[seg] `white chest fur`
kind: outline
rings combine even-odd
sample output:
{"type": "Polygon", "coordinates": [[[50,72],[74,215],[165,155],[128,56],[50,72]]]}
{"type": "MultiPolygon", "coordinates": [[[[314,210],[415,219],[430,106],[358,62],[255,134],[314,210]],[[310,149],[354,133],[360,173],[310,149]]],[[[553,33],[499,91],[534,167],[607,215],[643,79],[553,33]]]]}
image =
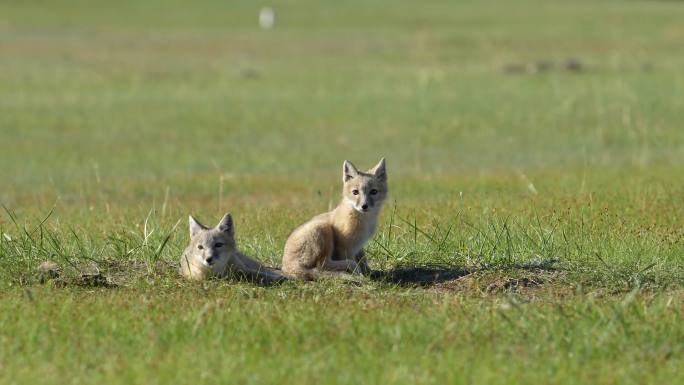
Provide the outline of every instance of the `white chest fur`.
{"type": "Polygon", "coordinates": [[[337,258],[352,258],[358,254],[369,240],[374,234],[376,229],[377,217],[372,213],[368,213],[371,215],[360,215],[354,212],[350,213],[348,212],[343,215],[336,215],[334,226],[336,234],[336,238],[335,253],[337,258]]]}
{"type": "Polygon", "coordinates": [[[355,255],[360,251],[373,236],[376,230],[377,218],[373,217],[366,222],[357,245],[355,245],[355,249],[354,254],[355,255]]]}

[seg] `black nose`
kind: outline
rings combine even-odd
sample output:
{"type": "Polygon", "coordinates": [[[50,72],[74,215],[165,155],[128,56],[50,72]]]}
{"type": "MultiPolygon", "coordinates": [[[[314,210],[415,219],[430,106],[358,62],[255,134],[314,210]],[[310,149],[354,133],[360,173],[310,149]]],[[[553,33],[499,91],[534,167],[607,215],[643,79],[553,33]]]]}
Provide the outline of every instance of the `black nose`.
{"type": "Polygon", "coordinates": [[[362,209],[364,210],[368,209],[368,205],[367,204],[363,204],[365,205],[362,205],[362,209]]]}
{"type": "Polygon", "coordinates": [[[214,258],[212,257],[208,258],[207,257],[206,261],[209,265],[210,264],[212,263],[214,258]]]}

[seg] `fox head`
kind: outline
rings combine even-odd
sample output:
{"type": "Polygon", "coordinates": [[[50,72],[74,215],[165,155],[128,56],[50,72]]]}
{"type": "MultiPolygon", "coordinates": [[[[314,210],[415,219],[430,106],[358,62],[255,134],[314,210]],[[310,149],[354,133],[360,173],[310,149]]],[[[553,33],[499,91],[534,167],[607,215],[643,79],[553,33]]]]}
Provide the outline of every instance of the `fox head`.
{"type": "Polygon", "coordinates": [[[206,227],[193,217],[189,216],[190,245],[187,250],[187,254],[188,262],[205,270],[222,271],[228,262],[231,256],[236,250],[236,244],[234,238],[234,226],[232,216],[226,213],[216,227],[210,228],[206,227]]]}
{"type": "Polygon", "coordinates": [[[383,157],[378,164],[366,172],[359,171],[351,162],[345,160],[343,166],[343,195],[345,200],[357,211],[361,213],[377,213],[383,204],[388,192],[387,176],[385,164],[385,160],[383,157]]]}

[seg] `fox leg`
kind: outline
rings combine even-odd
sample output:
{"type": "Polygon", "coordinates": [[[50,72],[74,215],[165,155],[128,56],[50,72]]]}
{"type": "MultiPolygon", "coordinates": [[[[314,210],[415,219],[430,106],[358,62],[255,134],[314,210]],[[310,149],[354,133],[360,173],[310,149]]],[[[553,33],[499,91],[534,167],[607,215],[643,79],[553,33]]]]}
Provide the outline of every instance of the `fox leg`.
{"type": "Polygon", "coordinates": [[[361,274],[361,270],[357,262],[351,259],[335,260],[332,259],[332,255],[329,255],[323,262],[321,266],[322,270],[339,271],[344,271],[357,274],[361,274]]]}
{"type": "Polygon", "coordinates": [[[332,255],[328,255],[318,267],[307,267],[299,265],[287,268],[286,271],[284,265],[284,271],[289,277],[307,280],[315,280],[323,278],[339,278],[347,280],[355,280],[353,276],[361,273],[357,263],[352,259],[336,260],[332,259],[332,255]]]}
{"type": "Polygon", "coordinates": [[[367,274],[371,272],[371,270],[368,264],[368,261],[365,255],[365,253],[363,249],[362,249],[355,255],[354,259],[357,263],[361,273],[363,274],[367,274]]]}
{"type": "Polygon", "coordinates": [[[319,275],[311,273],[319,268],[326,260],[330,259],[334,247],[332,230],[324,223],[315,223],[310,222],[297,230],[290,236],[286,242],[284,250],[282,269],[285,274],[291,277],[309,280],[314,280],[319,275]]]}

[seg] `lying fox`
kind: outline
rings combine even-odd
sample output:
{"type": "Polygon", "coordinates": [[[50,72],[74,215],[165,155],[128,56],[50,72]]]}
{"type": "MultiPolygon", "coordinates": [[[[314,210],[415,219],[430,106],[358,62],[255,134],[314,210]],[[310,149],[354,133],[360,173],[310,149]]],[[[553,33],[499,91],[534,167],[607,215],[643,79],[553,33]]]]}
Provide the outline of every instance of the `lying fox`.
{"type": "Polygon", "coordinates": [[[310,280],[328,276],[336,276],[348,273],[363,274],[370,272],[363,248],[366,243],[373,235],[376,229],[377,218],[388,192],[387,176],[384,157],[376,166],[366,172],[359,171],[351,162],[345,161],[343,165],[343,200],[334,210],[316,216],[293,231],[285,245],[282,270],[288,277],[310,280]]]}
{"type": "Polygon", "coordinates": [[[191,216],[189,218],[190,243],[181,256],[179,272],[185,277],[192,280],[201,280],[212,277],[226,277],[232,274],[243,275],[249,278],[270,283],[284,280],[287,278],[276,270],[266,267],[259,262],[243,254],[237,250],[234,235],[234,226],[231,214],[226,214],[215,228],[208,228],[191,216]]]}

